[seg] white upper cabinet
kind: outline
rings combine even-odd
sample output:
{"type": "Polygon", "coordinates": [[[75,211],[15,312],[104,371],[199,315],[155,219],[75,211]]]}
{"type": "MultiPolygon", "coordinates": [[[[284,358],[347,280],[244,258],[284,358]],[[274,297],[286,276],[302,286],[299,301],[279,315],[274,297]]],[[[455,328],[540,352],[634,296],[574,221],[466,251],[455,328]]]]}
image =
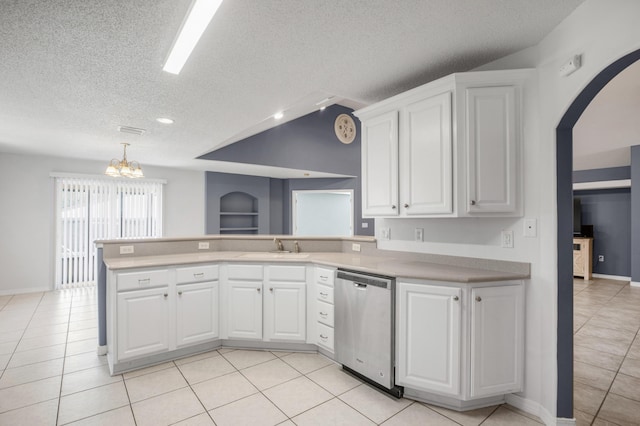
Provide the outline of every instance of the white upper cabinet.
{"type": "Polygon", "coordinates": [[[390,111],[363,123],[362,128],[363,135],[362,140],[362,180],[363,210],[369,216],[398,216],[398,111],[390,111]]]}
{"type": "Polygon", "coordinates": [[[523,211],[522,200],[522,102],[525,94],[533,83],[532,70],[512,70],[459,73],[451,75],[395,96],[355,112],[362,122],[362,163],[363,217],[454,217],[477,216],[521,216],[523,211]]]}
{"type": "Polygon", "coordinates": [[[401,166],[400,170],[401,204],[400,208],[403,215],[410,216],[434,214],[449,214],[453,213],[452,155],[451,92],[446,92],[406,106],[401,111],[402,126],[400,150],[401,166]]]}
{"type": "Polygon", "coordinates": [[[466,92],[467,134],[467,183],[468,198],[467,213],[498,212],[514,212],[518,209],[516,201],[518,139],[516,115],[516,90],[514,86],[498,86],[494,87],[468,88],[466,92]]]}

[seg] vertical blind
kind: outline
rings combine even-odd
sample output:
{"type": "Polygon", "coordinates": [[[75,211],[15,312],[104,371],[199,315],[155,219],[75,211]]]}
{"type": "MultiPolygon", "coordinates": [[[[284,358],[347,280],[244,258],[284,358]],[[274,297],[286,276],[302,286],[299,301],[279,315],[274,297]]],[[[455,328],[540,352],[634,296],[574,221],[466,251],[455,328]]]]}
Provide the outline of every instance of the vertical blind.
{"type": "Polygon", "coordinates": [[[162,183],[157,182],[110,180],[96,178],[56,177],[56,288],[95,284],[96,272],[96,255],[95,240],[106,239],[162,237],[162,183]]]}

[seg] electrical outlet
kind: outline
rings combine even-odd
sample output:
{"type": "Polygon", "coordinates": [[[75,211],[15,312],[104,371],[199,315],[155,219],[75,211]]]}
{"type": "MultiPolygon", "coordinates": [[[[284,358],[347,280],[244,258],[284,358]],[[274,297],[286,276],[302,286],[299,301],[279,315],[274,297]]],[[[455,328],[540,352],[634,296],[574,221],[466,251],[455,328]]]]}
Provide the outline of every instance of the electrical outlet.
{"type": "Polygon", "coordinates": [[[422,228],[415,228],[414,231],[414,240],[417,242],[423,242],[424,240],[424,229],[422,228]]]}
{"type": "Polygon", "coordinates": [[[360,244],[356,243],[353,243],[352,246],[352,251],[356,252],[360,252],[361,251],[361,247],[360,244]]]}
{"type": "Polygon", "coordinates": [[[598,258],[598,262],[605,262],[605,258],[604,255],[599,255],[598,258]]]}
{"type": "Polygon", "coordinates": [[[365,229],[369,227],[369,223],[367,222],[362,222],[361,226],[364,230],[365,229]]]}
{"type": "Polygon", "coordinates": [[[130,245],[128,246],[120,246],[119,250],[120,254],[133,254],[134,252],[134,246],[130,245]]]}
{"type": "Polygon", "coordinates": [[[504,248],[513,248],[514,246],[514,235],[513,230],[503,230],[501,233],[501,246],[504,248]]]}
{"type": "Polygon", "coordinates": [[[380,230],[381,239],[384,240],[389,240],[390,238],[390,228],[382,227],[380,230]]]}
{"type": "Polygon", "coordinates": [[[200,250],[204,250],[209,249],[210,245],[209,246],[209,242],[198,242],[198,249],[200,250]]]}

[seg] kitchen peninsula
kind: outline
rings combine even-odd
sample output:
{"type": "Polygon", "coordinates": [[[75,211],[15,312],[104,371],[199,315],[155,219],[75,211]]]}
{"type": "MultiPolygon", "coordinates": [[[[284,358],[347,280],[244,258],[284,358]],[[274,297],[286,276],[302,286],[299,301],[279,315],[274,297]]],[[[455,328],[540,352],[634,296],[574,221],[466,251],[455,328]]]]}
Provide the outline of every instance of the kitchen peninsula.
{"type": "Polygon", "coordinates": [[[524,360],[524,282],[529,276],[529,264],[494,260],[379,250],[371,237],[325,238],[281,236],[223,236],[187,238],[99,241],[99,351],[106,352],[112,375],[223,346],[294,351],[316,351],[335,359],[334,328],[338,328],[333,316],[334,290],[337,269],[393,277],[396,281],[394,310],[396,383],[405,387],[405,396],[460,410],[471,409],[503,401],[505,394],[521,390],[524,360]],[[283,244],[283,250],[275,251],[274,238],[283,244]],[[301,252],[293,253],[296,243],[301,252]]]}

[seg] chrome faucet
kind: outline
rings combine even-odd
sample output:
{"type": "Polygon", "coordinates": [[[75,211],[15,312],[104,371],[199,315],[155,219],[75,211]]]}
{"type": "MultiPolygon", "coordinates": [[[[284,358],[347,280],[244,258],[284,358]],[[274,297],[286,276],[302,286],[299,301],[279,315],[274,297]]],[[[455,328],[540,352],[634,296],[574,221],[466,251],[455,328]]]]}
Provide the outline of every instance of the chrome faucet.
{"type": "Polygon", "coordinates": [[[298,241],[295,241],[294,244],[294,253],[300,253],[300,249],[298,241]]]}
{"type": "Polygon", "coordinates": [[[274,237],[274,244],[276,245],[277,251],[284,251],[283,245],[280,239],[274,237]]]}

